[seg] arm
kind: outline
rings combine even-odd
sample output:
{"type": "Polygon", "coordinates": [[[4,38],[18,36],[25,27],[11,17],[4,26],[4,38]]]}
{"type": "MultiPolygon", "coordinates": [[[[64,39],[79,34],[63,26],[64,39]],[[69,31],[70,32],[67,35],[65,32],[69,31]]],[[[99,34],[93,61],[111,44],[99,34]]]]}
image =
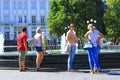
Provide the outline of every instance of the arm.
{"type": "Polygon", "coordinates": [[[67,32],[66,36],[66,40],[69,41],[70,37],[69,36],[69,32],[67,32]]]}
{"type": "Polygon", "coordinates": [[[88,32],[83,36],[89,41],[90,41],[89,36],[88,38],[89,33],[88,32]]]}
{"type": "Polygon", "coordinates": [[[25,52],[26,54],[28,50],[27,47],[27,37],[26,35],[23,39],[23,43],[25,48],[25,52]]]}
{"type": "Polygon", "coordinates": [[[101,38],[103,38],[103,34],[99,32],[98,37],[96,43],[99,44],[101,38]]]}
{"type": "Polygon", "coordinates": [[[42,36],[40,36],[40,43],[42,46],[42,36]]]}

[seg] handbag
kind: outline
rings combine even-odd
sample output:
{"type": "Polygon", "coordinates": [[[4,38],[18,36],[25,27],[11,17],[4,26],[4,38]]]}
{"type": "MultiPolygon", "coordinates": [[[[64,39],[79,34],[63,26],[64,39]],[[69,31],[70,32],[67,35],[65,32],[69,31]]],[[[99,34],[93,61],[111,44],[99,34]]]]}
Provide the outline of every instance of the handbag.
{"type": "Polygon", "coordinates": [[[84,50],[88,50],[93,49],[93,45],[90,41],[86,43],[85,44],[83,48],[84,50]]]}

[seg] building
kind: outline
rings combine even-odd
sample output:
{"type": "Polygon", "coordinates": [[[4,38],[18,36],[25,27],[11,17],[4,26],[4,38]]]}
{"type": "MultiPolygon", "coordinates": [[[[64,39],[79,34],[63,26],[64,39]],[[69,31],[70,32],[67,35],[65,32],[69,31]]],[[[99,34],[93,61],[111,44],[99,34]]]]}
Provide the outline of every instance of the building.
{"type": "Polygon", "coordinates": [[[30,39],[34,36],[35,32],[35,29],[38,27],[40,27],[46,34],[48,38],[49,36],[47,29],[45,27],[47,23],[46,20],[48,15],[49,7],[49,0],[0,0],[0,33],[1,31],[4,35],[5,40],[16,40],[16,38],[22,27],[27,27],[27,32],[29,40],[30,39]]]}

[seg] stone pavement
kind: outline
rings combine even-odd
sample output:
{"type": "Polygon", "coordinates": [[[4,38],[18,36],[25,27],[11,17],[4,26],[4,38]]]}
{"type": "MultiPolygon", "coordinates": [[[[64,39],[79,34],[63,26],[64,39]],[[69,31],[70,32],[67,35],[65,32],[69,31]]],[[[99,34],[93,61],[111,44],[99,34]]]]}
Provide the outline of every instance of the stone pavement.
{"type": "Polygon", "coordinates": [[[29,70],[25,72],[20,72],[19,73],[18,68],[14,67],[0,67],[0,80],[120,80],[120,68],[114,69],[102,69],[102,71],[98,74],[90,74],[89,71],[90,70],[78,69],[73,72],[68,72],[64,70],[52,68],[43,68],[38,72],[34,69],[36,68],[29,68],[29,70]]]}

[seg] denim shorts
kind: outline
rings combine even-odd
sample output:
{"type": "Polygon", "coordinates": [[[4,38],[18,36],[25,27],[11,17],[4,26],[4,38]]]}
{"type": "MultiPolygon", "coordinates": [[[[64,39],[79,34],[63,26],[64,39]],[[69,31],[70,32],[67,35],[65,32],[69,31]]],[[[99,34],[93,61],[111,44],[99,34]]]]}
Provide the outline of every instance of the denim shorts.
{"type": "Polygon", "coordinates": [[[37,52],[42,52],[42,47],[35,46],[37,52]]]}

